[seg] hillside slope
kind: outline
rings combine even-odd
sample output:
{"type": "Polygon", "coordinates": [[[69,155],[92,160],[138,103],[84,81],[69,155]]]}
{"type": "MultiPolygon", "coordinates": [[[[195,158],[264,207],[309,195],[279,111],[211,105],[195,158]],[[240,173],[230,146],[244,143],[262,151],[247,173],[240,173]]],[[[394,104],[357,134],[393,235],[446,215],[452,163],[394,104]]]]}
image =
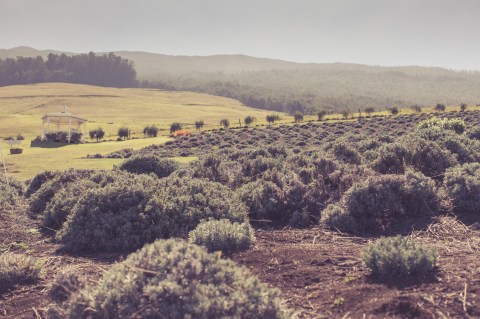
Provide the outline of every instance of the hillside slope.
{"type": "Polygon", "coordinates": [[[248,115],[263,119],[268,112],[250,108],[243,105],[238,101],[221,97],[189,92],[173,92],[145,89],[125,89],[107,88],[83,85],[56,83],[46,83],[42,84],[0,87],[0,138],[21,133],[31,138],[41,133],[41,116],[47,113],[62,111],[65,105],[69,111],[89,119],[88,129],[92,129],[100,126],[105,129],[108,135],[115,136],[119,126],[128,126],[134,134],[141,135],[144,126],[154,124],[164,131],[168,131],[169,125],[173,122],[181,122],[191,129],[195,120],[204,120],[206,128],[211,127],[219,127],[219,121],[223,118],[229,119],[232,124],[248,115]]]}
{"type": "MultiPolygon", "coordinates": [[[[201,92],[236,99],[251,107],[292,113],[299,111],[306,113],[312,113],[319,109],[339,112],[345,109],[355,111],[369,106],[378,109],[384,109],[395,106],[400,107],[408,107],[414,104],[430,106],[440,103],[451,105],[466,103],[470,105],[480,104],[480,73],[448,70],[440,68],[408,66],[404,67],[386,67],[341,63],[309,64],[251,57],[243,55],[187,56],[172,56],[142,52],[117,51],[113,53],[135,62],[138,78],[145,87],[201,92]]],[[[18,56],[47,56],[51,51],[47,50],[41,51],[26,47],[20,47],[7,50],[0,50],[0,58],[18,56]]]]}

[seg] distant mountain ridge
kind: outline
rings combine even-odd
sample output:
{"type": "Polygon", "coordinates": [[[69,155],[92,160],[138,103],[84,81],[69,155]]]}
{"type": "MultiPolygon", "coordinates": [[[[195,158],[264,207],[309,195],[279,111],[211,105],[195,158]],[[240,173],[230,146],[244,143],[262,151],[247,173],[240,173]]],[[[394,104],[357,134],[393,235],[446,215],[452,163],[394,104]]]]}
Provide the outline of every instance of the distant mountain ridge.
{"type": "MultiPolygon", "coordinates": [[[[424,106],[433,106],[438,103],[453,105],[464,103],[471,105],[480,105],[480,72],[453,71],[437,67],[404,66],[394,67],[374,66],[345,63],[300,63],[241,55],[177,56],[143,52],[113,51],[116,55],[134,62],[140,87],[200,92],[236,99],[249,106],[261,109],[293,113],[297,112],[313,113],[320,109],[336,112],[364,110],[367,106],[380,110],[396,106],[402,108],[418,104],[424,106]]],[[[63,52],[52,50],[38,50],[28,47],[18,47],[0,51],[0,59],[13,58],[17,56],[32,57],[38,56],[47,57],[49,53],[59,54],[63,52]]],[[[64,52],[68,55],[73,55],[78,53],[64,52]]]]}
{"type": "MultiPolygon", "coordinates": [[[[394,67],[373,66],[349,63],[302,63],[266,58],[259,58],[241,54],[229,55],[193,56],[173,55],[169,55],[139,51],[111,51],[115,54],[134,62],[139,78],[145,78],[150,79],[156,75],[164,73],[188,73],[192,72],[207,73],[214,73],[218,72],[231,73],[260,71],[283,70],[289,70],[358,71],[362,70],[395,71],[410,73],[418,73],[423,74],[422,70],[431,73],[450,75],[458,72],[437,67],[402,66],[394,67]]],[[[26,46],[22,46],[9,49],[0,49],[0,58],[16,58],[17,56],[30,57],[42,56],[44,59],[51,53],[58,54],[75,55],[81,53],[76,53],[53,50],[39,50],[26,46]]],[[[98,54],[110,53],[108,52],[94,52],[98,54]]]]}
{"type": "MultiPolygon", "coordinates": [[[[136,51],[113,51],[114,54],[133,61],[139,77],[150,77],[154,75],[163,73],[205,72],[218,72],[233,73],[245,71],[256,71],[280,69],[295,69],[308,68],[311,64],[305,64],[265,58],[258,58],[240,54],[236,55],[189,56],[177,56],[136,51]]],[[[75,55],[80,53],[65,52],[54,50],[39,50],[25,46],[8,49],[0,49],[0,58],[16,58],[17,56],[28,57],[32,57],[41,56],[45,58],[51,53],[58,54],[75,55]]],[[[106,52],[94,52],[98,54],[108,53],[106,52]]]]}

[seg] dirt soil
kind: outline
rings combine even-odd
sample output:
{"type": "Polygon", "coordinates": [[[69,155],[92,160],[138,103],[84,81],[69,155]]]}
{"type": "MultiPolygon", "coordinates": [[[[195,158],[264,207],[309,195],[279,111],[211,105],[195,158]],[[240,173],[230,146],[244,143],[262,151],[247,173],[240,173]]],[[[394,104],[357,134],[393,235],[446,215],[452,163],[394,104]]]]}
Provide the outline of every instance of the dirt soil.
{"type": "MultiPolygon", "coordinates": [[[[410,234],[437,248],[439,253],[437,272],[425,277],[396,280],[386,280],[371,277],[361,261],[362,248],[372,239],[352,236],[317,228],[305,230],[256,230],[256,246],[248,251],[236,254],[232,258],[239,263],[248,267],[268,285],[279,288],[287,305],[294,310],[299,318],[480,318],[480,233],[478,223],[468,227],[451,217],[442,217],[425,230],[410,234]]],[[[41,280],[36,284],[18,287],[0,296],[0,318],[45,318],[46,307],[53,302],[48,295],[48,289],[56,274],[68,268],[86,276],[93,283],[115,262],[124,258],[118,255],[101,254],[82,256],[72,256],[59,253],[59,246],[53,243],[50,238],[38,232],[38,222],[30,219],[23,213],[1,213],[0,218],[0,254],[8,251],[31,255],[43,259],[45,263],[41,280]]]]}

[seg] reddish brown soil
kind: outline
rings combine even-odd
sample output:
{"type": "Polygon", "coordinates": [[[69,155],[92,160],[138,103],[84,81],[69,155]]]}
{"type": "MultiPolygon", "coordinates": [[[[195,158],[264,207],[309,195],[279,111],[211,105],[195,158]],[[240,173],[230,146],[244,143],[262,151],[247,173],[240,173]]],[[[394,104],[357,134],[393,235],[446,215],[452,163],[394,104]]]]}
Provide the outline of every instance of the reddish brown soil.
{"type": "Polygon", "coordinates": [[[385,280],[371,277],[368,270],[362,266],[361,257],[363,247],[368,243],[368,239],[344,236],[340,234],[318,229],[302,230],[256,231],[257,243],[254,249],[238,254],[233,258],[239,263],[247,266],[265,282],[280,289],[288,305],[297,311],[300,318],[480,318],[480,233],[467,228],[452,218],[443,218],[426,230],[412,235],[438,248],[439,253],[438,268],[434,274],[425,277],[396,280],[385,280]]]}
{"type": "MultiPolygon", "coordinates": [[[[454,219],[443,217],[424,231],[411,234],[431,245],[436,246],[439,252],[438,270],[430,276],[405,280],[383,280],[369,276],[369,271],[362,266],[361,257],[362,250],[369,239],[349,236],[316,228],[307,230],[292,230],[256,231],[257,243],[253,249],[233,256],[234,260],[248,267],[266,283],[280,289],[285,302],[293,309],[300,318],[480,318],[480,231],[465,226],[454,219]]],[[[68,256],[58,253],[59,246],[52,243],[49,238],[34,231],[39,224],[22,214],[2,214],[0,216],[0,254],[8,250],[43,258],[46,262],[40,282],[26,286],[18,286],[14,290],[0,295],[0,318],[45,318],[45,309],[52,301],[48,295],[48,288],[56,274],[68,267],[85,276],[92,282],[96,281],[109,266],[121,257],[117,255],[68,256]]]]}

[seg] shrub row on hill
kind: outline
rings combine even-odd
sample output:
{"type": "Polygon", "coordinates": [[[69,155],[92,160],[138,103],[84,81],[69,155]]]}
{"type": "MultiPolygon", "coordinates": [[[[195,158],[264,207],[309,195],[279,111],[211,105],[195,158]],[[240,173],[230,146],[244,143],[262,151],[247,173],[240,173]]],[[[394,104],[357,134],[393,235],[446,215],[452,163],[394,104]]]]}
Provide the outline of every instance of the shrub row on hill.
{"type": "Polygon", "coordinates": [[[138,174],[148,174],[152,173],[159,177],[167,177],[179,167],[179,165],[177,161],[167,159],[163,159],[156,155],[152,154],[147,154],[143,155],[137,155],[129,158],[122,163],[119,168],[128,172],[138,174]]]}
{"type": "Polygon", "coordinates": [[[217,254],[210,254],[200,247],[175,240],[159,240],[130,255],[126,260],[112,267],[96,286],[87,286],[76,293],[71,299],[59,306],[53,306],[47,311],[48,319],[63,318],[164,318],[168,319],[195,318],[290,318],[291,314],[283,307],[277,290],[268,288],[263,284],[245,268],[238,266],[232,261],[223,259],[217,254]]]}
{"type": "Polygon", "coordinates": [[[305,226],[318,221],[320,211],[330,202],[335,202],[354,182],[374,173],[362,167],[350,166],[331,159],[314,155],[292,155],[283,148],[270,148],[265,150],[249,150],[233,152],[226,151],[208,157],[202,161],[191,164],[189,168],[179,170],[175,174],[184,178],[204,178],[221,183],[235,190],[249,209],[249,216],[252,221],[269,222],[276,224],[290,224],[294,226],[305,226]]]}
{"type": "Polygon", "coordinates": [[[68,171],[45,183],[32,197],[32,205],[40,206],[37,201],[46,207],[41,216],[44,226],[57,231],[56,238],[70,251],[131,251],[159,238],[184,237],[204,219],[227,219],[233,222],[244,222],[247,217],[247,209],[232,190],[221,184],[202,179],[184,179],[173,176],[163,179],[159,179],[145,175],[133,175],[119,171],[105,172],[76,172],[68,171]]]}
{"type": "MultiPolygon", "coordinates": [[[[252,147],[265,149],[273,144],[282,145],[290,151],[315,151],[327,143],[349,134],[374,139],[381,139],[387,136],[393,138],[404,135],[415,130],[419,122],[431,116],[427,114],[406,114],[393,117],[378,117],[366,119],[362,118],[357,121],[339,122],[313,122],[291,125],[274,125],[251,129],[247,128],[224,130],[217,130],[195,134],[189,137],[178,138],[163,145],[154,145],[139,151],[145,153],[153,152],[163,157],[192,156],[204,157],[220,147],[232,150],[244,149],[252,147]]],[[[445,113],[441,116],[450,119],[458,118],[463,120],[471,129],[480,123],[480,111],[469,112],[445,113]]],[[[112,157],[118,157],[118,154],[111,154],[112,157]]]]}
{"type": "MultiPolygon", "coordinates": [[[[80,170],[72,169],[61,173],[56,173],[53,178],[49,179],[45,178],[46,181],[42,183],[39,182],[45,180],[41,177],[35,178],[31,181],[36,184],[42,184],[38,190],[31,194],[30,209],[30,213],[35,216],[38,215],[43,214],[48,204],[55,194],[59,192],[63,188],[69,184],[82,179],[88,178],[96,172],[92,170],[80,170]]],[[[30,190],[36,187],[29,187],[30,190]]]]}
{"type": "Polygon", "coordinates": [[[408,172],[404,175],[384,175],[371,177],[364,181],[354,184],[344,195],[340,202],[330,206],[322,212],[322,220],[328,225],[334,228],[363,232],[374,232],[386,230],[408,219],[431,215],[437,213],[440,207],[440,198],[437,193],[434,181],[420,173],[408,172]]]}
{"type": "MultiPolygon", "coordinates": [[[[184,168],[153,154],[140,154],[132,157],[113,173],[97,173],[90,171],[68,171],[64,173],[41,176],[31,181],[32,190],[41,185],[31,197],[31,212],[42,215],[45,227],[62,230],[56,236],[72,250],[131,250],[155,239],[186,235],[203,219],[227,218],[235,222],[242,222],[246,211],[253,222],[267,222],[272,225],[308,226],[322,218],[332,226],[367,231],[385,230],[402,220],[438,211],[439,201],[434,182],[423,175],[431,177],[441,184],[445,173],[460,163],[474,162],[480,158],[480,142],[442,126],[420,128],[417,132],[395,139],[384,137],[366,139],[362,136],[347,135],[319,145],[317,151],[291,152],[281,145],[265,147],[261,149],[221,150],[184,168]],[[123,234],[136,233],[129,244],[121,244],[123,234]],[[139,190],[133,181],[137,178],[149,178],[139,190]],[[85,238],[92,234],[105,243],[92,243],[85,238]],[[132,176],[128,172],[152,174],[150,177],[132,176]],[[102,229],[103,233],[87,230],[88,227],[102,229]],[[242,218],[231,217],[243,210],[242,218]],[[122,193],[129,194],[129,200],[120,197],[122,193]],[[94,216],[93,211],[108,212],[94,216]],[[380,173],[393,175],[382,177],[380,173]]],[[[459,196],[449,188],[445,186],[452,197],[459,196]]]]}
{"type": "Polygon", "coordinates": [[[457,213],[470,214],[475,214],[476,216],[480,216],[480,163],[468,163],[461,166],[457,166],[446,171],[444,182],[445,187],[449,196],[453,199],[454,209],[457,213]]]}
{"type": "Polygon", "coordinates": [[[24,193],[24,185],[17,180],[9,177],[7,181],[3,176],[0,176],[0,215],[3,210],[11,209],[18,204],[21,197],[24,193]]]}

